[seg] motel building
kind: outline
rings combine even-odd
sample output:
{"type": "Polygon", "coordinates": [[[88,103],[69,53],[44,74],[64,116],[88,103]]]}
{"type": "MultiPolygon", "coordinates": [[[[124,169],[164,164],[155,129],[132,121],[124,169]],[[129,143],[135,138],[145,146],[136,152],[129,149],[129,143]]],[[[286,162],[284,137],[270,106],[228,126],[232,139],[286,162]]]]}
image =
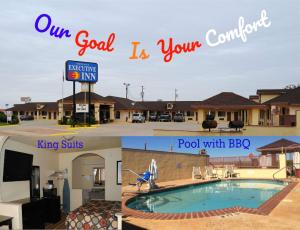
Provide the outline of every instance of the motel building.
{"type": "MultiPolygon", "coordinates": [[[[91,93],[91,112],[97,124],[113,122],[131,122],[133,113],[143,113],[147,121],[151,114],[161,115],[162,114],[169,114],[173,117],[177,113],[183,113],[185,117],[185,122],[193,122],[201,124],[206,119],[206,115],[211,114],[215,114],[215,119],[220,126],[226,126],[231,121],[239,120],[243,121],[246,126],[277,127],[295,127],[298,113],[300,119],[300,87],[292,89],[258,89],[256,95],[252,95],[246,98],[232,92],[223,92],[202,101],[137,101],[115,96],[102,96],[96,93],[92,86],[91,93]]],[[[71,94],[70,96],[60,99],[55,102],[32,102],[20,104],[16,104],[8,110],[14,112],[17,116],[28,115],[32,116],[36,120],[57,120],[59,123],[63,117],[71,118],[73,109],[73,99],[71,94]]],[[[82,85],[80,92],[76,94],[76,104],[88,104],[88,89],[82,85]]],[[[86,117],[86,113],[76,113],[76,117],[82,122],[86,117]]]]}

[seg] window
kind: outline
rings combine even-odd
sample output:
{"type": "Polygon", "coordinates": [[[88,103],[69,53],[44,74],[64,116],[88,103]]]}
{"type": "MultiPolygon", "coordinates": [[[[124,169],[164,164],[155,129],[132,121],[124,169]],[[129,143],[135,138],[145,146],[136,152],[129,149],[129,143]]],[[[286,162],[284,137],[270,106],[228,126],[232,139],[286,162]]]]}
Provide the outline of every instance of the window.
{"type": "Polygon", "coordinates": [[[116,119],[120,119],[120,111],[116,111],[115,119],[116,117],[116,119]]]}
{"type": "Polygon", "coordinates": [[[101,186],[105,184],[105,169],[103,168],[95,168],[93,169],[94,183],[94,187],[101,186]]]}
{"type": "Polygon", "coordinates": [[[218,117],[225,117],[226,113],[223,111],[218,111],[218,117]]]}
{"type": "Polygon", "coordinates": [[[194,116],[194,112],[192,111],[187,111],[187,116],[194,116]]]}

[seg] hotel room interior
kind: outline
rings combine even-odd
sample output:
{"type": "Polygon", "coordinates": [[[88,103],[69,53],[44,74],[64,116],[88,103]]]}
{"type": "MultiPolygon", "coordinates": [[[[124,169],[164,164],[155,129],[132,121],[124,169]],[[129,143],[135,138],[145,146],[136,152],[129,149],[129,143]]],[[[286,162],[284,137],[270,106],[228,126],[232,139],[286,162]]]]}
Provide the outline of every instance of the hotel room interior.
{"type": "Polygon", "coordinates": [[[93,228],[116,229],[121,229],[121,141],[119,137],[73,137],[68,139],[64,137],[49,137],[47,141],[60,143],[64,140],[69,143],[73,143],[78,140],[83,143],[83,147],[79,149],[46,149],[38,148],[39,137],[0,136],[0,228],[21,229],[52,229],[56,228],[71,229],[89,229],[93,228]]]}

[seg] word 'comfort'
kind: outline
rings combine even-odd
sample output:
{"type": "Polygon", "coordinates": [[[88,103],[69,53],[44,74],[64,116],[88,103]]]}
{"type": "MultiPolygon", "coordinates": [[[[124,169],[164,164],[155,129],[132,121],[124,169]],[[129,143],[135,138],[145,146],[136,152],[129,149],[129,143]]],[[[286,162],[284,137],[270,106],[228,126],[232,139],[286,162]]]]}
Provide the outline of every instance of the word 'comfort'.
{"type": "Polygon", "coordinates": [[[215,29],[210,29],[206,34],[206,42],[210,47],[214,47],[224,43],[235,39],[238,38],[245,42],[247,41],[247,35],[252,33],[253,32],[257,32],[259,27],[263,27],[267,28],[271,26],[271,22],[268,17],[267,14],[266,10],[263,9],[261,12],[261,16],[258,20],[251,23],[245,24],[245,18],[241,16],[238,20],[238,27],[232,30],[230,30],[225,33],[220,33],[218,36],[215,29]]]}

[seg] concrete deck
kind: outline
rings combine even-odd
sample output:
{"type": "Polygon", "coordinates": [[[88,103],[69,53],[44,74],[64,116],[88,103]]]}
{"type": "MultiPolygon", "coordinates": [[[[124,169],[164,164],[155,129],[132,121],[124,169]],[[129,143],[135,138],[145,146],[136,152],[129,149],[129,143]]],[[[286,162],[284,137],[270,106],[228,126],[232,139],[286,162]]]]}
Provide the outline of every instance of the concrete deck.
{"type": "MultiPolygon", "coordinates": [[[[148,229],[188,229],[198,229],[237,229],[275,229],[299,229],[300,223],[300,183],[298,183],[296,187],[272,210],[270,214],[266,216],[253,214],[241,213],[228,214],[221,216],[217,216],[205,218],[195,219],[165,220],[160,220],[142,219],[130,217],[124,217],[123,220],[131,224],[148,229]]],[[[199,180],[194,181],[192,180],[182,180],[178,181],[174,181],[159,183],[165,187],[172,187],[174,186],[199,182],[199,180]]],[[[136,188],[132,186],[125,186],[122,190],[126,196],[126,192],[132,192],[136,191],[136,188]]],[[[145,191],[145,185],[142,191],[145,191]]]]}

